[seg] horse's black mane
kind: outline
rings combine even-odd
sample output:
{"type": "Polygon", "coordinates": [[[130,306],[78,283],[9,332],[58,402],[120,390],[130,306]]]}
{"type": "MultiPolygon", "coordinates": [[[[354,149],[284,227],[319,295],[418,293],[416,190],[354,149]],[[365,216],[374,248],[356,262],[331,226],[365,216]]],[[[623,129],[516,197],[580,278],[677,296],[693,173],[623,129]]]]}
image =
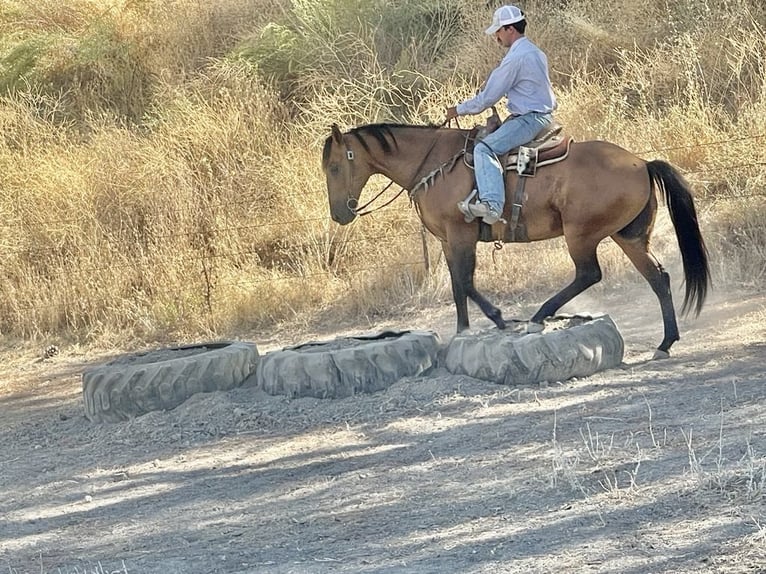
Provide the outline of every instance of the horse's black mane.
{"type": "MultiPolygon", "coordinates": [[[[398,146],[393,131],[394,129],[408,128],[434,130],[440,127],[436,125],[415,125],[395,123],[378,123],[376,124],[368,124],[351,129],[348,134],[354,136],[365,150],[370,154],[370,149],[367,138],[372,138],[376,140],[385,154],[389,154],[398,146]]],[[[332,135],[326,139],[323,151],[323,167],[326,167],[332,142],[332,135]]]]}
{"type": "Polygon", "coordinates": [[[426,129],[438,129],[439,126],[432,124],[421,125],[415,124],[389,123],[376,123],[374,124],[369,124],[356,127],[350,130],[350,133],[361,132],[369,133],[373,134],[379,131],[389,132],[393,129],[403,128],[426,129]]]}

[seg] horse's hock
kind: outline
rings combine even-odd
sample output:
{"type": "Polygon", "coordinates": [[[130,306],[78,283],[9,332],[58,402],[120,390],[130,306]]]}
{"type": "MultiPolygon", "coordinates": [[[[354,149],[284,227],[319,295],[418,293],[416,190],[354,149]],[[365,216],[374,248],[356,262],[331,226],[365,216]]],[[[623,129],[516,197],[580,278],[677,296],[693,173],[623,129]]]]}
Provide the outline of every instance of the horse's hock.
{"type": "Polygon", "coordinates": [[[522,386],[548,381],[561,381],[576,377],[588,376],[598,371],[616,367],[621,364],[624,352],[624,341],[615,324],[608,315],[560,315],[546,320],[544,331],[534,334],[522,334],[509,329],[502,331],[493,329],[476,333],[457,334],[448,346],[445,362],[446,369],[454,374],[461,374],[506,385],[522,386]]]}
{"type": "Polygon", "coordinates": [[[424,374],[435,366],[441,345],[437,334],[430,331],[385,331],[362,336],[338,338],[332,340],[308,343],[265,354],[260,360],[254,381],[248,381],[271,395],[285,395],[291,397],[340,398],[360,393],[369,393],[382,390],[403,378],[424,374]]]}
{"type": "Polygon", "coordinates": [[[228,390],[241,385],[255,371],[259,358],[256,344],[243,342],[212,342],[207,343],[162,349],[123,357],[84,372],[82,377],[85,414],[88,419],[94,422],[116,422],[126,420],[152,411],[173,409],[196,393],[228,390]]]}

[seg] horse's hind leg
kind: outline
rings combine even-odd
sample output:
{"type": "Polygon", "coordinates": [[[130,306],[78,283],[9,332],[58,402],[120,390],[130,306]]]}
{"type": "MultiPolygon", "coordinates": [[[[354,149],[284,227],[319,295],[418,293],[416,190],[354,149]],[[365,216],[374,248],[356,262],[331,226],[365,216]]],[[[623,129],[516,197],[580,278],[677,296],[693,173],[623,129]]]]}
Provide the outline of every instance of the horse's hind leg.
{"type": "Polygon", "coordinates": [[[531,323],[542,323],[544,319],[553,315],[564,305],[591,286],[599,282],[603,278],[597,255],[597,248],[598,242],[588,242],[574,241],[567,238],[570,255],[575,265],[575,277],[573,281],[558,293],[546,301],[532,318],[531,323]]]}
{"type": "Polygon", "coordinates": [[[615,235],[611,238],[617,243],[637,269],[647,281],[658,298],[662,314],[664,329],[664,337],[653,358],[665,358],[669,356],[669,350],[673,343],[679,340],[679,334],[675,311],[673,303],[669,276],[648,249],[648,239],[644,237],[628,239],[615,235]]]}
{"type": "Polygon", "coordinates": [[[500,329],[504,329],[506,325],[502,317],[502,312],[476,290],[474,286],[474,276],[476,264],[476,240],[468,237],[453,237],[449,242],[443,241],[442,246],[450,273],[453,296],[457,312],[457,333],[469,328],[469,321],[467,307],[467,297],[471,298],[480,308],[485,315],[500,329]]]}

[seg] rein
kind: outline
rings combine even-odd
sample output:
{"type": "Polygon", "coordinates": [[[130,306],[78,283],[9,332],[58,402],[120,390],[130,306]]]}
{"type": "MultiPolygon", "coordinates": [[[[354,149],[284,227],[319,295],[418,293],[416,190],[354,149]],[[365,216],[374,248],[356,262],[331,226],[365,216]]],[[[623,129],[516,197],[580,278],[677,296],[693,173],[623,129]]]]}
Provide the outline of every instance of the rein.
{"type": "Polygon", "coordinates": [[[394,196],[381,206],[363,212],[395,183],[391,180],[384,188],[371,199],[361,206],[352,207],[352,203],[357,201],[349,197],[347,204],[350,210],[358,216],[368,215],[389,205],[394,201],[406,190],[403,186],[394,196]]]}

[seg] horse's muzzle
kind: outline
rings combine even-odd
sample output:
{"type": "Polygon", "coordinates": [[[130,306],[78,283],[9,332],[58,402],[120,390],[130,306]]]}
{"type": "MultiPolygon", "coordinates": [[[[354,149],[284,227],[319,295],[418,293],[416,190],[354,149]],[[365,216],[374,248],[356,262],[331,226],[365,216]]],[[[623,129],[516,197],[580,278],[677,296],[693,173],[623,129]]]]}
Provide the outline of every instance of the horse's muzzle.
{"type": "Polygon", "coordinates": [[[331,202],[330,206],[331,216],[334,221],[342,225],[350,223],[357,215],[358,200],[350,196],[343,202],[339,201],[331,202]]]}
{"type": "Polygon", "coordinates": [[[346,225],[355,219],[357,214],[344,203],[336,207],[332,205],[330,211],[332,220],[342,225],[346,225]]]}

